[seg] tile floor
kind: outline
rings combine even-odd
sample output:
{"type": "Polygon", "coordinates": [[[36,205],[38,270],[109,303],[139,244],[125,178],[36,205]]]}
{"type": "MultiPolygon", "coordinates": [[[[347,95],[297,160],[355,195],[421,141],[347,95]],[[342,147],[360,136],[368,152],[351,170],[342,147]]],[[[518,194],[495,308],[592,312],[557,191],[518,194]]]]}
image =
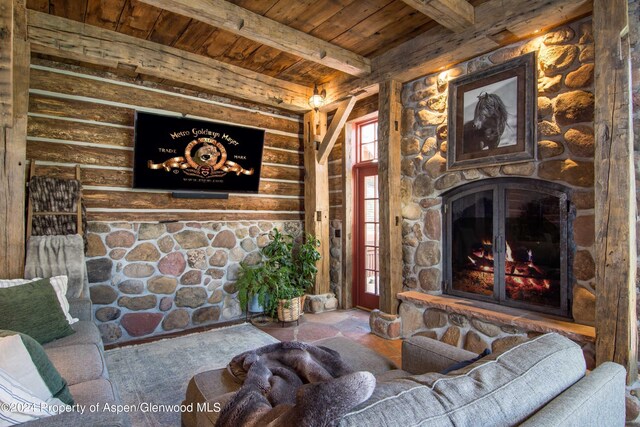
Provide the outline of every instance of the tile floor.
{"type": "Polygon", "coordinates": [[[370,348],[394,362],[397,366],[401,367],[401,340],[386,340],[370,333],[369,324],[369,312],[357,309],[327,312],[318,314],[306,313],[301,317],[298,325],[294,322],[285,324],[283,328],[281,323],[269,323],[263,326],[256,324],[263,331],[282,341],[300,341],[312,343],[322,339],[338,336],[343,336],[370,348]]]}

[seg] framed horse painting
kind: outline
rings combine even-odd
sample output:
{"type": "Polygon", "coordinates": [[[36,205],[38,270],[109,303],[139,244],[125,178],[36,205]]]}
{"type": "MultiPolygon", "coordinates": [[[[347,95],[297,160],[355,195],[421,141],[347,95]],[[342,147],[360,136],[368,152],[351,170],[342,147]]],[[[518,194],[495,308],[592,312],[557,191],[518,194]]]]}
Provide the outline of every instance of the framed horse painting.
{"type": "Polygon", "coordinates": [[[450,136],[448,154],[448,169],[453,170],[521,162],[535,159],[537,111],[537,71],[535,53],[532,52],[476,73],[463,76],[449,82],[449,99],[448,132],[450,136]]]}

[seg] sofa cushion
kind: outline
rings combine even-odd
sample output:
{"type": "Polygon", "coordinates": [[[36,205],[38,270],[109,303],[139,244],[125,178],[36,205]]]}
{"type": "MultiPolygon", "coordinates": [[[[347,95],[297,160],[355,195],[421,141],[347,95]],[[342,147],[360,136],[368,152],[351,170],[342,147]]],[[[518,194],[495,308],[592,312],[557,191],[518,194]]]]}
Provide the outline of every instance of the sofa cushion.
{"type": "Polygon", "coordinates": [[[90,298],[71,298],[68,299],[69,305],[69,312],[71,316],[77,318],[81,321],[92,321],[93,317],[92,310],[92,304],[90,298]]]}
{"type": "Polygon", "coordinates": [[[440,372],[443,374],[447,374],[454,371],[464,368],[472,364],[486,356],[491,353],[490,349],[486,348],[482,353],[470,359],[454,363],[445,369],[440,372]]]}
{"type": "Polygon", "coordinates": [[[45,349],[83,344],[96,344],[101,348],[103,347],[101,335],[97,327],[93,322],[87,321],[80,321],[70,326],[76,333],[47,343],[43,346],[45,349]]]}
{"type": "Polygon", "coordinates": [[[107,377],[106,366],[101,349],[95,344],[80,344],[78,345],[48,348],[44,349],[54,365],[70,386],[84,382],[104,377],[107,377]]]}
{"type": "Polygon", "coordinates": [[[455,363],[474,358],[478,354],[423,336],[415,335],[402,341],[402,369],[415,374],[422,374],[430,372],[440,372],[455,363]]]}
{"type": "MultiPolygon", "coordinates": [[[[72,317],[69,312],[70,308],[70,305],[66,295],[68,287],[68,277],[64,274],[59,276],[55,276],[48,279],[55,292],[61,308],[69,324],[73,324],[80,319],[72,317]]],[[[0,280],[0,288],[4,288],[22,285],[28,283],[33,282],[38,280],[42,280],[42,278],[34,278],[32,279],[22,279],[0,280]]]]}
{"type": "Polygon", "coordinates": [[[503,353],[495,353],[465,368],[446,375],[434,373],[421,375],[379,383],[371,398],[343,417],[339,425],[344,426],[378,425],[401,426],[424,424],[431,426],[474,425],[510,425],[519,424],[585,375],[586,368],[581,349],[577,344],[557,334],[546,334],[507,350],[503,353]]]}
{"type": "Polygon", "coordinates": [[[413,375],[409,372],[405,371],[401,369],[393,369],[380,374],[376,375],[376,382],[383,382],[410,377],[413,375]]]}
{"type": "Polygon", "coordinates": [[[366,371],[370,372],[376,376],[392,369],[397,368],[393,362],[370,349],[354,342],[354,341],[344,337],[334,337],[319,341],[314,343],[314,345],[326,347],[338,352],[345,363],[354,371],[366,371]]]}
{"type": "Polygon", "coordinates": [[[70,335],[74,333],[69,324],[63,312],[54,289],[50,283],[49,279],[43,279],[19,285],[0,289],[0,329],[16,331],[29,335],[41,344],[70,335]]]}
{"type": "Polygon", "coordinates": [[[69,388],[77,404],[88,405],[98,403],[118,403],[119,401],[118,395],[111,381],[105,378],[96,379],[72,385],[69,388]]]}
{"type": "Polygon", "coordinates": [[[11,331],[0,330],[0,369],[4,370],[9,376],[17,381],[27,390],[45,402],[53,397],[62,401],[66,404],[74,405],[73,399],[68,389],[66,382],[50,360],[41,345],[29,336],[11,331]]]}
{"type": "Polygon", "coordinates": [[[49,417],[56,414],[55,409],[59,407],[65,407],[64,403],[58,399],[51,397],[50,392],[47,400],[42,399],[26,388],[18,381],[0,367],[0,426],[15,425],[35,420],[49,417]]]}

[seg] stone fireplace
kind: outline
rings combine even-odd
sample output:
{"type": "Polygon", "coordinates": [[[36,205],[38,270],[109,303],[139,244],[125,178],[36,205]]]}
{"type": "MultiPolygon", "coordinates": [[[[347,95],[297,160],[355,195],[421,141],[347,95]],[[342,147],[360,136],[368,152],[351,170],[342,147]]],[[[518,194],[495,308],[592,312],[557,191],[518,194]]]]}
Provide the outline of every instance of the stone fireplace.
{"type": "Polygon", "coordinates": [[[495,350],[536,334],[552,331],[560,332],[583,345],[586,354],[593,351],[595,309],[594,216],[594,185],[593,78],[594,60],[591,19],[587,18],[552,30],[533,39],[517,42],[435,73],[403,84],[402,97],[403,106],[401,179],[403,282],[398,317],[375,313],[370,317],[373,333],[391,338],[424,335],[477,352],[489,347],[495,350]],[[529,52],[535,52],[538,64],[537,144],[535,161],[458,170],[447,169],[446,161],[449,138],[447,120],[449,80],[499,64],[529,52]]]}
{"type": "Polygon", "coordinates": [[[569,262],[571,258],[570,247],[570,205],[567,188],[561,185],[540,180],[517,178],[493,178],[463,185],[443,194],[442,199],[444,225],[443,254],[443,291],[448,294],[558,315],[568,316],[570,308],[569,284],[572,278],[569,262]]]}

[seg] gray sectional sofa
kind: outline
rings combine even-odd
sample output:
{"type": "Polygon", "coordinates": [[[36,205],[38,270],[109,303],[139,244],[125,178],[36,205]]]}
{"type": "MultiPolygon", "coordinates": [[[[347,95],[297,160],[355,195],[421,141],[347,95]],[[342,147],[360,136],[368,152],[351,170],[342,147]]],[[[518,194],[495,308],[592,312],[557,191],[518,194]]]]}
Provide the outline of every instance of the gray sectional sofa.
{"type": "Polygon", "coordinates": [[[43,346],[49,358],[60,374],[67,382],[71,393],[76,404],[85,406],[85,413],[74,412],[66,413],[29,422],[22,425],[29,426],[65,427],[74,426],[125,426],[129,425],[128,417],[124,414],[118,414],[108,411],[104,411],[104,404],[119,404],[119,399],[117,391],[110,382],[104,356],[104,349],[100,333],[96,325],[92,322],[91,303],[89,299],[69,299],[70,315],[81,320],[71,325],[76,332],[69,336],[48,343],[43,346]],[[90,405],[98,405],[98,411],[89,412],[90,405]]]}
{"type": "Polygon", "coordinates": [[[384,425],[405,427],[418,424],[433,426],[504,426],[509,425],[540,426],[625,426],[625,371],[622,366],[606,362],[587,375],[584,358],[580,347],[568,339],[557,334],[545,334],[500,353],[489,355],[466,367],[445,375],[438,373],[455,362],[467,360],[478,355],[426,337],[414,337],[403,342],[402,355],[402,372],[390,372],[381,376],[379,383],[370,399],[357,407],[341,419],[340,426],[384,425]]]}
{"type": "MultiPolygon", "coordinates": [[[[475,358],[476,354],[424,337],[413,337],[404,341],[402,348],[402,369],[395,369],[392,363],[370,350],[342,337],[334,338],[317,343],[336,350],[353,369],[371,371],[376,376],[377,384],[372,396],[340,419],[339,426],[488,426],[524,425],[529,427],[556,426],[625,426],[625,371],[622,366],[612,363],[604,363],[590,373],[586,373],[585,362],[580,347],[568,339],[557,334],[545,334],[500,353],[489,355],[466,367],[445,375],[438,373],[455,363],[475,358]]],[[[209,402],[212,408],[216,402],[224,403],[229,397],[227,393],[237,390],[239,386],[227,377],[226,369],[200,373],[193,378],[188,387],[185,402],[209,402]]],[[[182,421],[185,427],[215,426],[218,412],[183,412],[182,421]]]]}

